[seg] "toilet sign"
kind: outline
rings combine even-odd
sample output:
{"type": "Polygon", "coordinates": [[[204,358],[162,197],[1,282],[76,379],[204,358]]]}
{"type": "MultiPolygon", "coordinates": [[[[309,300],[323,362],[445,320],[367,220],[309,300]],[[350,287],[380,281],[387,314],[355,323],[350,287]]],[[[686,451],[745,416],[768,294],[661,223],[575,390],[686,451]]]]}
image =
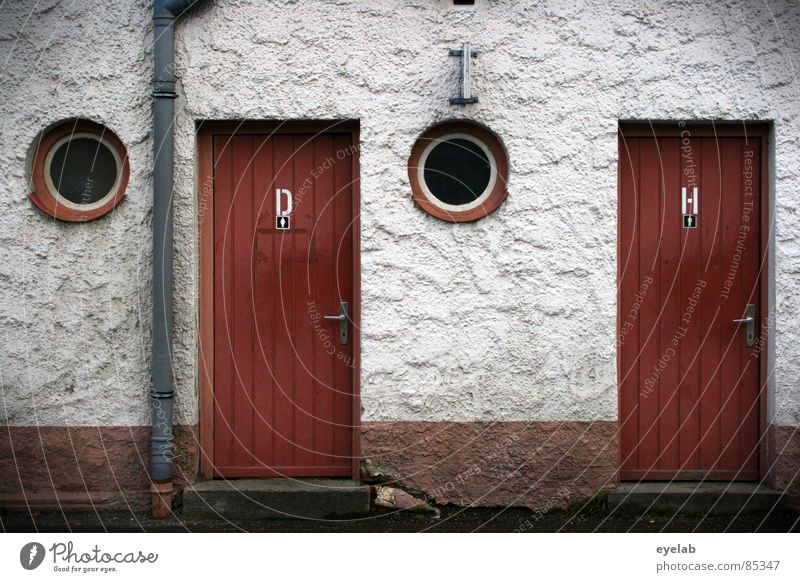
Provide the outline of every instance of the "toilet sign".
{"type": "Polygon", "coordinates": [[[291,214],[293,207],[293,202],[292,193],[287,189],[276,189],[276,229],[281,230],[288,230],[291,226],[291,214]],[[282,209],[282,202],[285,195],[286,201],[286,207],[282,209]]]}
{"type": "Polygon", "coordinates": [[[699,193],[697,187],[693,187],[691,197],[687,197],[687,187],[681,187],[682,201],[682,208],[683,228],[697,228],[697,216],[699,212],[699,193]]]}

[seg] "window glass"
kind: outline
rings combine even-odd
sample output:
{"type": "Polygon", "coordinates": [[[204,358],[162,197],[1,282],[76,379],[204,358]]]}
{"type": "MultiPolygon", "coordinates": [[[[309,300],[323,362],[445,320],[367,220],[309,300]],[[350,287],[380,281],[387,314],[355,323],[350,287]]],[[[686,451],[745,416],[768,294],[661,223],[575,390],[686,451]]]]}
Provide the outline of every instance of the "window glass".
{"type": "Polygon", "coordinates": [[[50,178],[59,195],[72,203],[81,205],[92,204],[101,200],[112,190],[116,181],[118,170],[116,161],[110,149],[99,141],[86,137],[77,137],[61,144],[54,153],[49,168],[50,178]]]}
{"type": "Polygon", "coordinates": [[[475,142],[461,138],[452,138],[437,144],[430,152],[425,162],[424,180],[432,195],[445,204],[464,205],[473,202],[483,194],[490,182],[491,174],[490,162],[484,150],[475,142]]]}

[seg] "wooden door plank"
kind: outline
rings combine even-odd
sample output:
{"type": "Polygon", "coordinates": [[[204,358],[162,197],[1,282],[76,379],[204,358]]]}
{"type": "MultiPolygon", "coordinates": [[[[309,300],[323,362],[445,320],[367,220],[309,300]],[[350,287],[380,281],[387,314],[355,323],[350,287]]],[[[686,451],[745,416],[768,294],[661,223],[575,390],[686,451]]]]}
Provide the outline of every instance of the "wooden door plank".
{"type": "Polygon", "coordinates": [[[313,193],[308,187],[313,179],[315,138],[311,136],[296,136],[294,154],[294,196],[293,227],[294,261],[292,265],[295,280],[294,303],[294,329],[293,340],[295,444],[296,448],[295,463],[300,466],[312,466],[314,461],[314,376],[313,344],[315,340],[309,310],[314,291],[311,287],[311,273],[316,265],[313,246],[309,243],[314,224],[313,209],[313,193]]]}
{"type": "Polygon", "coordinates": [[[703,138],[700,162],[700,182],[699,191],[702,199],[698,221],[702,235],[701,266],[703,277],[708,283],[700,307],[699,321],[704,339],[700,364],[700,381],[701,391],[700,414],[701,429],[700,456],[701,467],[713,470],[719,468],[719,458],[721,450],[720,427],[721,394],[722,316],[720,297],[723,274],[721,248],[722,215],[721,196],[721,154],[718,142],[713,138],[703,138]]]}
{"type": "Polygon", "coordinates": [[[256,334],[255,346],[254,387],[255,428],[256,438],[254,453],[257,465],[275,466],[275,423],[274,394],[276,389],[275,374],[275,334],[277,303],[277,274],[280,264],[276,257],[275,233],[274,140],[266,136],[255,136],[254,147],[255,214],[258,218],[256,228],[257,249],[253,315],[256,334]]]}
{"type": "MultiPolygon", "coordinates": [[[[344,301],[352,306],[352,269],[353,265],[352,250],[353,246],[352,235],[352,166],[348,152],[351,145],[351,136],[344,134],[339,134],[334,137],[335,159],[334,170],[334,201],[333,205],[335,240],[336,285],[333,291],[336,305],[344,301]]],[[[350,467],[352,452],[352,340],[342,346],[338,336],[339,327],[337,323],[332,329],[336,351],[334,362],[333,420],[334,425],[333,438],[333,451],[336,460],[335,464],[350,467]]],[[[352,332],[352,322],[348,321],[349,332],[352,332]]]]}
{"type": "Polygon", "coordinates": [[[314,402],[316,415],[314,426],[315,465],[334,465],[333,448],[334,374],[330,351],[335,350],[335,326],[323,319],[324,315],[338,313],[338,308],[331,290],[335,288],[336,275],[334,266],[335,256],[335,239],[333,207],[334,181],[333,171],[328,160],[335,159],[334,136],[322,135],[316,139],[314,154],[314,166],[318,169],[314,187],[315,205],[315,221],[313,233],[317,263],[314,273],[315,291],[315,301],[312,307],[315,326],[315,337],[313,353],[316,379],[314,402]]]}
{"type": "Polygon", "coordinates": [[[226,321],[232,339],[233,367],[233,414],[232,422],[234,435],[233,452],[233,464],[243,466],[249,465],[255,439],[253,427],[253,372],[254,360],[252,304],[253,298],[252,292],[254,267],[253,242],[254,233],[253,208],[252,137],[245,135],[232,136],[234,193],[232,203],[231,239],[232,247],[231,279],[233,302],[233,308],[226,321]]]}
{"type": "MultiPolygon", "coordinates": [[[[698,320],[697,303],[702,300],[704,291],[702,273],[700,267],[700,229],[683,228],[681,237],[682,245],[680,260],[680,282],[681,296],[678,328],[684,335],[680,341],[680,379],[679,388],[680,434],[679,441],[681,470],[694,470],[699,468],[699,439],[700,429],[699,396],[700,389],[699,374],[700,351],[702,338],[698,320]]],[[[691,197],[693,188],[700,185],[696,182],[700,152],[700,144],[698,139],[692,138],[682,151],[681,162],[682,170],[681,187],[687,187],[687,200],[691,197]]]]}
{"type": "Polygon", "coordinates": [[[642,298],[640,311],[639,386],[639,466],[648,469],[657,467],[659,456],[659,399],[661,366],[659,322],[661,305],[658,286],[655,282],[659,280],[659,257],[661,221],[661,190],[662,162],[658,141],[653,138],[643,138],[640,147],[639,207],[640,213],[640,237],[639,280],[648,279],[654,282],[652,292],[642,298]],[[652,391],[643,384],[647,378],[652,382],[652,391]]]}
{"type": "Polygon", "coordinates": [[[638,182],[641,138],[626,139],[621,133],[619,140],[620,150],[618,215],[619,221],[618,274],[619,295],[618,338],[617,342],[618,360],[620,422],[620,461],[622,469],[638,469],[638,451],[639,429],[638,414],[639,380],[638,353],[640,321],[640,305],[636,298],[641,286],[641,278],[639,272],[639,210],[638,182]]]}
{"type": "MultiPolygon", "coordinates": [[[[287,231],[275,232],[276,257],[279,266],[276,279],[275,347],[276,353],[274,374],[276,382],[274,395],[275,423],[275,464],[283,466],[292,466],[295,461],[294,408],[293,400],[294,358],[291,337],[293,330],[293,303],[295,288],[293,263],[294,259],[293,236],[287,231]]],[[[275,189],[284,188],[294,191],[293,150],[295,138],[291,135],[274,136],[275,150],[275,189]]]]}
{"type": "Polygon", "coordinates": [[[728,138],[721,141],[723,170],[722,175],[723,220],[722,251],[724,274],[722,308],[723,333],[721,346],[723,351],[722,362],[721,419],[721,440],[720,469],[738,469],[739,453],[740,404],[739,389],[742,378],[740,367],[743,338],[743,330],[731,321],[744,316],[744,297],[742,279],[740,247],[742,243],[740,228],[742,212],[741,189],[741,167],[742,151],[740,138],[728,138]]]}
{"type": "MultiPolygon", "coordinates": [[[[761,267],[759,247],[760,237],[760,173],[761,163],[758,139],[742,140],[742,226],[747,228],[747,238],[742,259],[743,300],[745,304],[754,304],[756,323],[761,320],[761,309],[759,304],[761,267]]],[[[738,340],[742,348],[740,358],[740,366],[743,370],[743,376],[740,385],[740,415],[741,419],[740,440],[740,465],[747,470],[756,470],[758,466],[759,432],[758,405],[759,386],[758,353],[751,348],[745,347],[745,329],[741,329],[738,340]]],[[[756,324],[754,334],[757,339],[760,332],[760,326],[756,324]]]]}
{"type": "Polygon", "coordinates": [[[661,303],[660,328],[660,354],[663,360],[659,386],[659,433],[660,455],[658,469],[679,469],[679,400],[678,385],[680,380],[679,349],[679,340],[676,336],[677,323],[680,319],[681,301],[678,261],[681,247],[680,178],[680,140],[673,138],[660,138],[663,171],[661,187],[661,201],[664,216],[660,238],[660,275],[657,291],[661,303]]]}
{"type": "Polygon", "coordinates": [[[233,460],[234,435],[232,431],[233,387],[233,370],[231,358],[231,348],[232,342],[227,323],[227,316],[233,312],[232,294],[233,282],[231,266],[233,262],[232,245],[229,235],[230,230],[234,174],[233,169],[232,148],[226,136],[214,138],[214,147],[216,164],[214,208],[215,232],[214,238],[215,250],[215,353],[215,383],[214,461],[215,465],[231,464],[233,460]]]}

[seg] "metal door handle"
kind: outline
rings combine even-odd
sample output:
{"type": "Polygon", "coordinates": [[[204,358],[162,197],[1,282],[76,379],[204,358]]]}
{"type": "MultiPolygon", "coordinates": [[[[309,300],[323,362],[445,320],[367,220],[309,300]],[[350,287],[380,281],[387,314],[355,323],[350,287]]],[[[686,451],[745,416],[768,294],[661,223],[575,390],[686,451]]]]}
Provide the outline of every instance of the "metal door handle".
{"type": "Polygon", "coordinates": [[[341,345],[347,345],[349,340],[348,311],[348,302],[340,302],[340,315],[326,315],[322,317],[327,320],[339,321],[340,328],[339,333],[341,345]]]}
{"type": "Polygon", "coordinates": [[[755,312],[754,304],[747,304],[744,318],[738,319],[734,319],[733,322],[737,324],[746,324],[746,343],[747,347],[753,347],[754,343],[755,312]]]}

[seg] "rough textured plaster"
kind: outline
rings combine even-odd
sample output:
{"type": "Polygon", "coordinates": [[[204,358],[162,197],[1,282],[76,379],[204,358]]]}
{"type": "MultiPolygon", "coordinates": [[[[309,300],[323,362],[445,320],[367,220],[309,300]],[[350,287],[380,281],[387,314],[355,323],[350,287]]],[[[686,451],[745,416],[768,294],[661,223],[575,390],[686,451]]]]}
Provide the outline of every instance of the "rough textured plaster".
{"type": "MultiPolygon", "coordinates": [[[[142,510],[150,505],[148,473],[150,426],[85,426],[79,427],[49,426],[0,427],[0,508],[21,510],[104,509],[142,510]]],[[[174,473],[175,485],[180,489],[197,474],[198,438],[194,427],[175,425],[176,439],[174,473]]]]}
{"type": "Polygon", "coordinates": [[[362,479],[395,484],[424,493],[426,498],[441,504],[500,506],[525,506],[543,511],[548,507],[566,507],[580,499],[586,499],[615,483],[617,465],[616,422],[472,422],[462,423],[440,422],[366,422],[362,429],[362,479]]]}
{"type": "MultiPolygon", "coordinates": [[[[800,424],[799,346],[800,262],[798,88],[792,72],[800,52],[800,9],[785,2],[558,2],[478,1],[476,10],[452,9],[448,0],[306,1],[216,1],[178,26],[176,50],[180,92],[176,133],[175,268],[177,423],[195,422],[197,385],[196,270],[195,120],[360,118],[362,146],[363,416],[365,420],[587,420],[616,418],[614,343],[616,239],[616,125],[618,119],[773,119],[776,125],[776,424],[800,424]],[[469,226],[446,224],[421,213],[411,202],[405,165],[413,141],[431,123],[464,116],[493,128],[508,149],[511,171],[508,201],[493,215],[469,226]],[[449,106],[447,98],[456,91],[456,63],[446,52],[467,39],[483,53],[474,63],[475,90],[482,102],[466,108],[449,106]]],[[[11,4],[0,19],[0,63],[6,63],[0,91],[3,127],[0,161],[5,179],[0,186],[0,317],[2,321],[2,382],[6,415],[12,424],[141,424],[147,417],[149,326],[149,211],[151,28],[148,2],[116,0],[116,7],[97,10],[95,3],[41,2],[26,23],[33,1],[11,4]],[[81,227],[52,223],[26,201],[26,155],[36,133],[51,122],[78,114],[106,123],[124,140],[132,161],[128,199],[111,217],[81,227]]]]}
{"type": "Polygon", "coordinates": [[[0,424],[88,425],[147,424],[148,418],[150,275],[150,169],[151,163],[149,80],[151,73],[149,4],[124,2],[103,10],[96,2],[23,2],[6,3],[0,17],[0,110],[2,114],[0,205],[0,378],[2,384],[0,424]],[[108,125],[123,141],[129,154],[131,171],[127,199],[115,212],[99,221],[80,225],[57,223],[34,208],[28,200],[29,158],[37,135],[49,124],[80,115],[108,125]]]}

